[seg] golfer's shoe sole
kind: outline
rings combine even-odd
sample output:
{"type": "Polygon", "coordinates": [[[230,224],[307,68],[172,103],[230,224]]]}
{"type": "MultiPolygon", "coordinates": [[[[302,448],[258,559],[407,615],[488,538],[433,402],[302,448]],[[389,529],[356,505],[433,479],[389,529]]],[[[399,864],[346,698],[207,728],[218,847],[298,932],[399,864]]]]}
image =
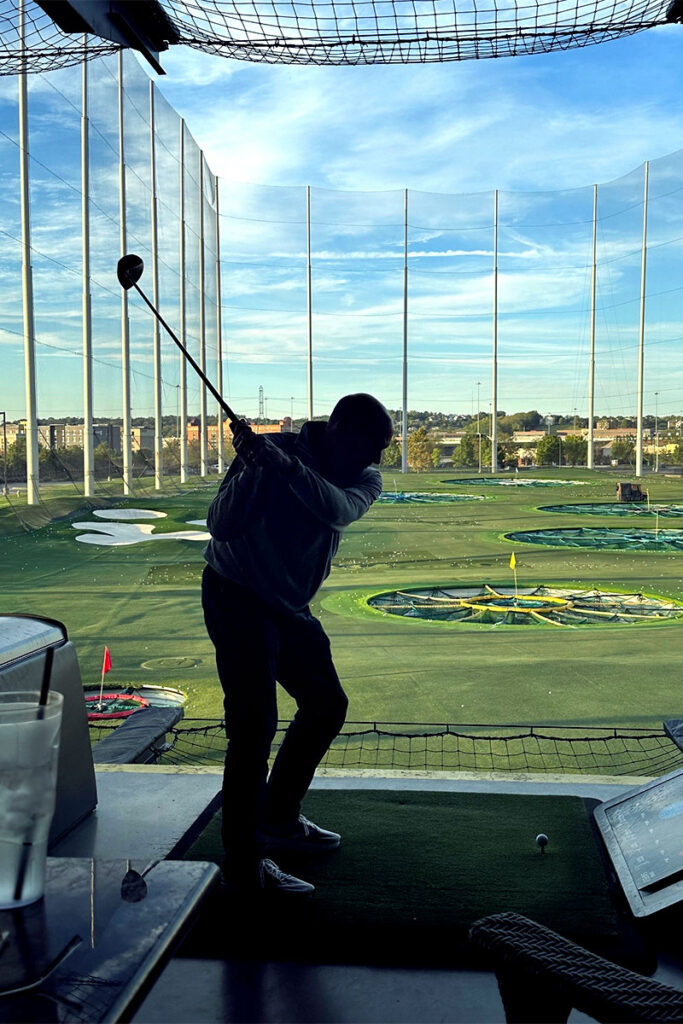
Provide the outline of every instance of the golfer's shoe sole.
{"type": "Polygon", "coordinates": [[[288,829],[280,829],[265,827],[259,832],[259,839],[264,845],[267,852],[295,852],[311,854],[320,854],[337,849],[341,842],[341,836],[337,833],[320,827],[304,817],[300,816],[294,826],[288,829]]]}

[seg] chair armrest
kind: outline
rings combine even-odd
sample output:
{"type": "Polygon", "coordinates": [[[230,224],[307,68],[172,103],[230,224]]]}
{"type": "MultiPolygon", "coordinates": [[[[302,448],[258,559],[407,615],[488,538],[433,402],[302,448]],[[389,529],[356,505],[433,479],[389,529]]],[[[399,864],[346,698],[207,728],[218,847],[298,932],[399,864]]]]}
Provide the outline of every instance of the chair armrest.
{"type": "Polygon", "coordinates": [[[508,1021],[566,1021],[572,1006],[602,1022],[670,1022],[683,1020],[683,992],[625,969],[590,952],[542,925],[516,913],[502,913],[479,919],[470,929],[470,943],[486,956],[496,973],[508,1021]]]}

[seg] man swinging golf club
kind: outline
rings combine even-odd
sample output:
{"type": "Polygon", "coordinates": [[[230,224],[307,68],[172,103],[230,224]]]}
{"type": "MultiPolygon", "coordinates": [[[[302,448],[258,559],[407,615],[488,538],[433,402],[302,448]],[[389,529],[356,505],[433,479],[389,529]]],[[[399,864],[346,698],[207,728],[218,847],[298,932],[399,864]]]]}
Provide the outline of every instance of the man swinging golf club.
{"type": "Polygon", "coordinates": [[[227,747],[222,795],[226,883],[237,891],[260,890],[311,896],[314,886],[281,871],[264,853],[279,850],[317,853],[338,847],[341,836],[312,824],[300,814],[301,803],[321,758],[343,724],[348,702],[331,660],[329,640],[307,605],[327,576],[345,526],[360,518],[381,493],[381,476],[374,466],[393,436],[392,422],[385,408],[369,394],[353,394],[339,400],[327,422],[306,422],[299,435],[259,436],[238,418],[138,284],[145,268],[142,258],[130,252],[119,259],[116,274],[123,289],[137,292],[229,417],[237,454],[209,510],[208,524],[211,535],[201,589],[206,626],[216,649],[217,667],[224,694],[227,747]],[[268,777],[268,759],[277,724],[276,679],[296,701],[298,708],[268,777]]]}
{"type": "Polygon", "coordinates": [[[208,512],[209,539],[201,593],[206,626],[216,650],[217,669],[224,694],[227,746],[222,794],[225,884],[234,892],[267,891],[304,896],[312,895],[314,886],[281,870],[267,854],[281,852],[319,853],[339,847],[340,835],[315,825],[301,815],[301,804],[320,761],[344,722],[348,702],[331,659],[330,643],[319,621],[310,612],[309,603],[328,574],[344,528],[361,517],[382,492],[381,474],[375,467],[393,434],[392,420],[383,405],[369,394],[351,394],[339,400],[327,421],[306,421],[299,434],[256,435],[244,420],[233,422],[235,457],[208,512]],[[276,679],[298,705],[268,776],[268,760],[277,725],[276,679]]]}

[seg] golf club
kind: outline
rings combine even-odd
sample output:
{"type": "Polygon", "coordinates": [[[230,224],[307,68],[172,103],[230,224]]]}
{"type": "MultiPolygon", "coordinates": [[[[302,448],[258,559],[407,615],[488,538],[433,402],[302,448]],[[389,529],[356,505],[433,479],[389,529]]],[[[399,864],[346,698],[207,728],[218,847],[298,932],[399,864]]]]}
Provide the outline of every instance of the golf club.
{"type": "Polygon", "coordinates": [[[143,273],[144,265],[142,258],[135,254],[130,253],[125,255],[117,262],[117,277],[122,288],[127,291],[133,286],[176,344],[225,412],[232,424],[240,420],[219,393],[197,363],[142,290],[137,283],[143,273]]]}

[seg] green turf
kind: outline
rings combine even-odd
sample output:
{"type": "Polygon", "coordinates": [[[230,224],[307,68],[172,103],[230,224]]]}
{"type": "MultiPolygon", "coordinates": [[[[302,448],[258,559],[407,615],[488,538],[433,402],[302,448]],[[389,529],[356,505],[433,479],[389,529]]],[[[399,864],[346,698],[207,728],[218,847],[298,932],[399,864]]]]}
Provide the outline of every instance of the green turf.
{"type": "MultiPolygon", "coordinates": [[[[313,818],[343,833],[341,849],[317,858],[278,854],[280,866],[316,884],[316,896],[303,911],[280,905],[271,910],[239,901],[227,910],[214,902],[185,950],[185,955],[202,955],[203,936],[210,935],[214,955],[249,955],[335,962],[453,965],[467,962],[467,928],[482,915],[505,911],[524,913],[604,955],[619,959],[633,950],[626,946],[585,804],[580,798],[416,792],[319,790],[308,793],[304,810],[313,818]],[[543,831],[551,840],[544,855],[534,840],[543,831]],[[230,922],[221,934],[219,918],[230,922]]],[[[185,855],[187,859],[222,861],[219,812],[185,855]]]]}
{"type": "MultiPolygon", "coordinates": [[[[328,580],[312,605],[330,636],[338,670],[350,697],[349,720],[573,724],[659,727],[664,718],[681,716],[679,668],[683,655],[683,624],[629,626],[580,631],[527,627],[520,631],[408,622],[358,611],[358,598],[380,590],[417,585],[513,582],[508,560],[515,549],[519,585],[543,582],[639,590],[683,601],[682,553],[562,550],[509,544],[502,535],[513,530],[548,528],[550,516],[536,507],[559,501],[612,501],[619,473],[561,469],[553,474],[589,481],[570,496],[571,488],[487,488],[487,501],[435,506],[377,505],[346,533],[328,580]]],[[[219,717],[222,709],[211,646],[205,633],[200,604],[201,544],[176,540],[107,549],[76,543],[72,522],[94,519],[84,500],[65,487],[44,491],[53,494],[39,510],[23,510],[38,526],[27,530],[12,507],[0,497],[0,559],[4,584],[0,591],[0,612],[26,611],[62,619],[76,645],[84,683],[99,683],[103,646],[108,644],[114,665],[107,686],[149,683],[174,685],[188,692],[187,717],[219,717]]],[[[169,518],[154,524],[157,530],[187,529],[186,521],[204,517],[218,481],[207,487],[156,495],[146,480],[130,499],[116,498],[114,482],[90,507],[132,506],[166,511],[169,518]]],[[[437,474],[385,474],[386,489],[443,492],[456,474],[446,469],[437,474]]],[[[647,481],[652,502],[682,502],[683,480],[659,478],[647,481]]],[[[552,516],[557,526],[606,526],[606,517],[582,515],[552,516]]],[[[282,697],[281,717],[291,714],[291,701],[282,697]]],[[[533,470],[533,476],[552,479],[553,471],[533,470]]]]}

